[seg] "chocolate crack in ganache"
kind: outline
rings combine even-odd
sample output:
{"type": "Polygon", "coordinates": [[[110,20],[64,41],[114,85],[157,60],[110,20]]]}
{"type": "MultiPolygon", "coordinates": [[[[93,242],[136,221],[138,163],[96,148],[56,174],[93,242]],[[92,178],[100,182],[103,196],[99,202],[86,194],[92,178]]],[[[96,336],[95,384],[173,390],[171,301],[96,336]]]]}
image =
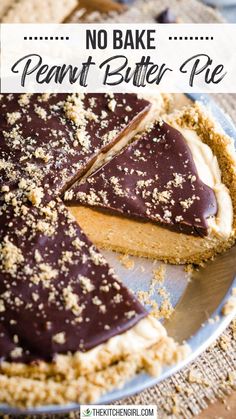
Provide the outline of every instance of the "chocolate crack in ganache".
{"type": "Polygon", "coordinates": [[[202,182],[199,177],[191,152],[184,138],[180,132],[161,120],[142,135],[143,136],[129,146],[105,165],[87,178],[85,182],[73,186],[66,195],[69,205],[81,203],[86,205],[93,206],[125,216],[136,217],[145,221],[149,220],[160,224],[165,227],[178,231],[199,236],[207,235],[208,226],[207,219],[217,213],[217,203],[213,190],[202,182]]]}
{"type": "Polygon", "coordinates": [[[30,184],[24,186],[28,189],[32,186],[42,187],[49,200],[61,193],[92,164],[100,152],[108,150],[130,126],[139,122],[150,107],[150,103],[138,97],[134,94],[51,94],[33,95],[29,94],[17,95],[0,95],[0,185],[8,186],[11,190],[17,188],[19,180],[23,179],[30,184]]]}
{"type": "Polygon", "coordinates": [[[129,291],[119,281],[103,257],[81,231],[76,222],[72,219],[64,205],[59,199],[37,207],[19,203],[14,206],[4,204],[0,210],[0,360],[29,362],[35,360],[52,360],[55,354],[87,350],[130,328],[147,315],[146,311],[129,291]]]}

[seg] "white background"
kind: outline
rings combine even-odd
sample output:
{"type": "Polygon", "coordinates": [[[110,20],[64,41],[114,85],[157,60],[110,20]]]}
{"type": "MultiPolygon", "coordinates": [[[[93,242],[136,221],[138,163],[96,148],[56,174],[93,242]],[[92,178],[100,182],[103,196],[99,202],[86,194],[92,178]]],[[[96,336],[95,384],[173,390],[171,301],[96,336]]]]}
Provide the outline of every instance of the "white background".
{"type": "Polygon", "coordinates": [[[121,92],[151,92],[160,91],[164,92],[221,93],[236,93],[236,24],[170,24],[166,25],[150,24],[137,24],[133,25],[123,24],[70,24],[66,25],[34,24],[8,24],[1,26],[1,89],[2,93],[11,92],[84,92],[104,92],[108,91],[121,92]],[[166,74],[159,85],[155,84],[148,84],[144,87],[134,86],[132,80],[128,83],[124,82],[116,86],[107,86],[103,85],[104,69],[99,69],[100,62],[115,55],[126,55],[130,67],[134,69],[136,63],[140,61],[141,57],[150,55],[153,62],[158,65],[165,64],[174,70],[166,74]],[[79,83],[70,84],[67,77],[62,84],[58,84],[53,80],[48,84],[36,84],[36,71],[26,77],[26,83],[24,87],[21,86],[21,78],[24,65],[19,66],[19,74],[13,74],[11,68],[16,61],[28,54],[38,54],[42,56],[44,64],[51,66],[60,66],[64,64],[76,66],[80,69],[83,62],[91,55],[96,64],[90,68],[87,88],[81,87],[79,83]],[[189,77],[192,65],[188,65],[186,75],[180,72],[180,66],[185,60],[197,54],[208,54],[214,63],[208,67],[211,73],[216,65],[222,64],[227,74],[219,84],[205,83],[205,70],[195,77],[193,86],[189,86],[189,77]],[[128,28],[134,34],[136,30],[151,29],[155,30],[155,50],[135,49],[125,49],[113,50],[112,42],[114,29],[122,29],[124,36],[128,28]],[[108,43],[107,48],[102,50],[96,49],[85,50],[85,35],[86,29],[105,29],[108,33],[108,43]],[[69,37],[69,40],[23,40],[29,37],[49,36],[69,37]],[[168,40],[177,36],[178,40],[168,40]],[[205,40],[206,37],[213,38],[213,40],[205,40]],[[179,40],[179,36],[188,39],[179,40]],[[204,37],[195,41],[195,37],[204,37]],[[194,40],[188,38],[192,36],[194,40]]]}

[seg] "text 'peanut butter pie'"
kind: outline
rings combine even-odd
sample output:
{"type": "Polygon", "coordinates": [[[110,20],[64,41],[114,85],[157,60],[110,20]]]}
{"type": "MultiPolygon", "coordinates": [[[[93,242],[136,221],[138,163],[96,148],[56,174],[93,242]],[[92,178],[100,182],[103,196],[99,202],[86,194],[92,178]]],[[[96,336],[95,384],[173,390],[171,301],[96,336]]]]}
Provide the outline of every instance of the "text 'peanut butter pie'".
{"type": "Polygon", "coordinates": [[[165,106],[161,98],[151,103],[134,95],[99,95],[2,95],[0,102],[0,179],[1,183],[0,204],[0,402],[18,406],[30,406],[55,403],[86,402],[98,399],[101,395],[115,387],[120,386],[137,372],[143,370],[157,375],[163,366],[177,361],[185,355],[185,347],[180,346],[167,336],[164,328],[139,302],[118,279],[103,257],[82,231],[59,197],[73,182],[88,170],[96,167],[127,143],[150,117],[165,106]]]}
{"type": "Polygon", "coordinates": [[[95,172],[74,186],[65,194],[66,202],[72,205],[70,209],[93,242],[99,246],[131,254],[160,259],[173,263],[200,263],[231,246],[235,238],[235,223],[236,163],[234,148],[231,139],[224,134],[207,112],[198,105],[187,107],[173,115],[169,115],[159,122],[155,122],[144,131],[140,137],[119,154],[95,172]]]}

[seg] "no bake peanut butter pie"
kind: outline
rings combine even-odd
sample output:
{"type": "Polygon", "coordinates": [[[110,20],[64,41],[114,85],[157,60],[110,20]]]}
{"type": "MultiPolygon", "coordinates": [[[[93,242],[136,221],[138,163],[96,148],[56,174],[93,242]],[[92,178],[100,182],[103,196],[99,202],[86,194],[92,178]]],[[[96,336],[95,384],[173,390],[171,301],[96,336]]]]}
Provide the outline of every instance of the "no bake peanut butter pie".
{"type": "Polygon", "coordinates": [[[59,199],[32,207],[22,200],[2,206],[0,234],[1,241],[0,306],[0,401],[19,406],[28,406],[51,403],[86,402],[95,400],[108,390],[121,385],[138,371],[143,369],[157,375],[162,365],[179,360],[184,355],[184,350],[167,337],[164,328],[156,319],[152,318],[136,299],[122,284],[102,256],[86,237],[60,200],[59,199]]]}
{"type": "Polygon", "coordinates": [[[164,365],[176,362],[184,356],[185,348],[177,344],[167,336],[164,328],[137,300],[118,279],[103,257],[83,232],[60,198],[63,193],[73,182],[87,171],[101,164],[143,127],[150,115],[165,108],[165,101],[161,99],[152,106],[149,102],[134,95],[2,95],[0,102],[0,176],[1,182],[0,205],[0,402],[23,407],[53,403],[86,402],[96,400],[107,391],[122,384],[141,369],[157,375],[164,365]]]}
{"type": "Polygon", "coordinates": [[[72,205],[70,209],[93,242],[99,246],[131,254],[159,259],[173,263],[194,263],[199,264],[231,246],[235,239],[236,171],[236,163],[234,147],[232,141],[219,127],[207,110],[197,104],[188,106],[181,111],[165,116],[161,120],[153,122],[135,141],[97,171],[75,185],[65,194],[66,202],[72,205]]]}

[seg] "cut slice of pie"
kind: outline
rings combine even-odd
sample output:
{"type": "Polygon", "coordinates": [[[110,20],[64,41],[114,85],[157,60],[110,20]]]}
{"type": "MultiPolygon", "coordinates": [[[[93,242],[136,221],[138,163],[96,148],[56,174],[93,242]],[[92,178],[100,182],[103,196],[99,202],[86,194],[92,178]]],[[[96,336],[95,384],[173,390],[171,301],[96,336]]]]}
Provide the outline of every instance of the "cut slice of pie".
{"type": "Polygon", "coordinates": [[[99,246],[126,253],[160,259],[173,263],[199,263],[230,247],[235,240],[236,158],[232,141],[220,128],[206,110],[197,104],[188,107],[153,124],[134,142],[114,158],[83,181],[72,187],[65,195],[66,202],[79,223],[93,242],[99,246]]]}
{"type": "Polygon", "coordinates": [[[0,179],[1,185],[16,189],[20,180],[27,182],[26,188],[30,189],[30,186],[43,188],[44,192],[48,194],[50,199],[68,188],[72,183],[92,167],[97,167],[121,148],[136,134],[144,127],[146,122],[156,113],[166,109],[166,101],[160,94],[152,103],[133,94],[51,94],[33,95],[29,94],[17,95],[0,95],[0,139],[1,143],[0,152],[0,179]]]}
{"type": "Polygon", "coordinates": [[[26,203],[16,195],[13,206],[5,204],[0,207],[0,385],[0,402],[20,406],[30,406],[42,404],[77,402],[81,401],[86,402],[97,399],[100,395],[118,385],[122,384],[140,370],[145,370],[156,374],[160,372],[161,366],[175,361],[184,355],[185,349],[177,345],[172,339],[167,337],[165,330],[157,320],[151,317],[147,311],[119,280],[100,253],[84,234],[59,198],[51,201],[42,202],[36,207],[26,203]]]}
{"type": "Polygon", "coordinates": [[[92,401],[113,387],[120,386],[138,371],[143,370],[158,374],[162,366],[176,361],[184,355],[184,349],[167,336],[164,328],[148,312],[118,279],[103,257],[85,235],[58,196],[76,179],[91,168],[99,165],[130,140],[159,108],[161,101],[155,100],[155,104],[134,95],[88,95],[45,95],[2,95],[0,99],[0,183],[0,402],[25,407],[42,404],[92,401]]]}

